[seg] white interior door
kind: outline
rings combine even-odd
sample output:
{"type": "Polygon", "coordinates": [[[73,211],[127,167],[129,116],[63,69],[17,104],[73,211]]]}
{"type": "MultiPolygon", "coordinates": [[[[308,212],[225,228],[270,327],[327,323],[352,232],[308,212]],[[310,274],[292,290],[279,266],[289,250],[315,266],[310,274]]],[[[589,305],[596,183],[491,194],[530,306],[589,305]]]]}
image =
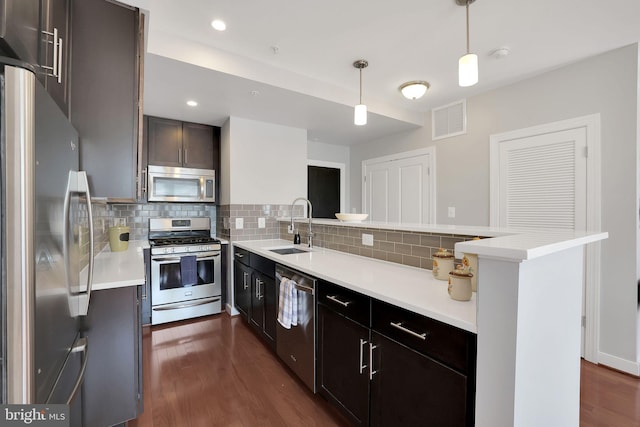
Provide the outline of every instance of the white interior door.
{"type": "MultiPolygon", "coordinates": [[[[599,170],[599,115],[594,115],[491,136],[491,225],[516,228],[582,230],[598,231],[600,227],[599,170]]],[[[597,331],[599,319],[599,292],[600,268],[599,247],[589,246],[586,250],[583,304],[582,354],[587,360],[597,363],[597,331]]]]}
{"type": "Polygon", "coordinates": [[[434,196],[435,182],[431,179],[434,161],[434,152],[433,148],[414,152],[403,153],[393,156],[367,160],[363,162],[364,187],[363,196],[363,212],[368,213],[371,220],[391,223],[418,224],[433,222],[435,218],[435,207],[434,196]]]}

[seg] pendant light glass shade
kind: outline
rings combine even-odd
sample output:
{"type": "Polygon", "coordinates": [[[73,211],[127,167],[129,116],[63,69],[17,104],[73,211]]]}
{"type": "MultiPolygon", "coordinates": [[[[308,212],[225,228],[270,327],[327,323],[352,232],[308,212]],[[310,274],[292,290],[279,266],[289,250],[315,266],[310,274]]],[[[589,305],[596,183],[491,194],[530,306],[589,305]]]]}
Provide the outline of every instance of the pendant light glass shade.
{"type": "Polygon", "coordinates": [[[354,124],[357,125],[366,125],[367,123],[367,106],[363,104],[357,104],[359,105],[355,105],[354,114],[354,124]]]}
{"type": "Polygon", "coordinates": [[[476,54],[469,53],[459,58],[459,86],[466,87],[475,85],[478,81],[478,58],[476,54]]]}

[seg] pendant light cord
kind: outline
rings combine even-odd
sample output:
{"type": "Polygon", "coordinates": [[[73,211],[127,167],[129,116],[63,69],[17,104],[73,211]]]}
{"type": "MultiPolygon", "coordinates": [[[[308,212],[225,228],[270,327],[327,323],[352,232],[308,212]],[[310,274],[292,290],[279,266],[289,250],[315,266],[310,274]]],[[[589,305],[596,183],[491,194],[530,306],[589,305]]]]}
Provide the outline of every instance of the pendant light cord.
{"type": "Polygon", "coordinates": [[[360,68],[359,71],[360,72],[359,76],[360,84],[359,103],[362,104],[362,68],[360,68]]]}
{"type": "Polygon", "coordinates": [[[467,0],[466,3],[466,36],[467,50],[467,54],[471,53],[470,52],[470,37],[469,32],[470,34],[469,27],[469,0],[467,0]]]}

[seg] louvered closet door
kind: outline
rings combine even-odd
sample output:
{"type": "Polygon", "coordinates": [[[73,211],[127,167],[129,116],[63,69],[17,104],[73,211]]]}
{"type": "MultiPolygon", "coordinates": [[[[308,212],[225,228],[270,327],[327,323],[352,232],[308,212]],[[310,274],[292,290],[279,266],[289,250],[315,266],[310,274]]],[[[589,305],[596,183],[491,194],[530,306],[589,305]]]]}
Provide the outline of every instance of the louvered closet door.
{"type": "Polygon", "coordinates": [[[500,143],[500,178],[499,213],[501,226],[520,228],[544,228],[582,230],[586,228],[586,132],[584,128],[568,130],[507,141],[500,143]]]}

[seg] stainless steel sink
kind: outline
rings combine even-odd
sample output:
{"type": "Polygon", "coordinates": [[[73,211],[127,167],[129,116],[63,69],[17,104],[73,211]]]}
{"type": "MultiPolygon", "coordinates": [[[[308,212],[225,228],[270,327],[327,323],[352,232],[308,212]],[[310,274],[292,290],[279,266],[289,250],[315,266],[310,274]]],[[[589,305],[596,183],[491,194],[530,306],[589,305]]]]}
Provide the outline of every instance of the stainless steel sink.
{"type": "Polygon", "coordinates": [[[306,252],[308,252],[308,251],[292,247],[285,247],[287,248],[268,249],[272,252],[273,252],[277,253],[281,255],[294,254],[306,252]]]}

